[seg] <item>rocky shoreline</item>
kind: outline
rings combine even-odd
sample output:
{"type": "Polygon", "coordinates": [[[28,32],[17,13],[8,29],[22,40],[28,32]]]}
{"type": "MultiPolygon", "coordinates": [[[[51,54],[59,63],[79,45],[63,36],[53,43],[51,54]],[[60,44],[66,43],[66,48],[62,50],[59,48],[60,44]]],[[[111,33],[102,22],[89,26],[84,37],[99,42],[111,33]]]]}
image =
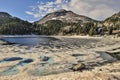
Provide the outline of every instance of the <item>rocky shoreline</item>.
{"type": "Polygon", "coordinates": [[[116,76],[118,79],[119,80],[120,78],[120,71],[119,69],[120,63],[116,56],[109,55],[110,52],[119,52],[116,54],[120,54],[120,38],[115,38],[95,37],[58,37],[54,36],[59,40],[49,42],[49,43],[45,45],[29,46],[22,45],[16,44],[8,45],[10,44],[2,45],[5,43],[2,41],[0,41],[0,80],[47,80],[88,80],[90,76],[91,78],[91,80],[100,80],[98,79],[107,80],[116,80],[116,76]],[[79,64],[77,63],[81,64],[81,63],[85,65],[86,68],[79,68],[83,70],[81,71],[82,70],[75,72],[70,68],[73,67],[73,64],[79,64]]]}

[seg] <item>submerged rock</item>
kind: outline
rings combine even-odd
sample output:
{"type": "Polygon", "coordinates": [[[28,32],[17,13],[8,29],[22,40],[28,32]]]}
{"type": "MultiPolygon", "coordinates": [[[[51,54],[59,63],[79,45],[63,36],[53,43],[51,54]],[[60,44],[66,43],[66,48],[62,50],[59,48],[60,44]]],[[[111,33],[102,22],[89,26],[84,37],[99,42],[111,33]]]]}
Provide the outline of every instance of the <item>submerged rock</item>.
{"type": "Polygon", "coordinates": [[[43,61],[48,61],[50,58],[46,56],[40,56],[40,60],[43,61]]]}
{"type": "Polygon", "coordinates": [[[17,68],[15,67],[11,67],[13,68],[10,68],[2,72],[0,72],[0,76],[6,76],[15,75],[19,73],[21,71],[17,68]]]}

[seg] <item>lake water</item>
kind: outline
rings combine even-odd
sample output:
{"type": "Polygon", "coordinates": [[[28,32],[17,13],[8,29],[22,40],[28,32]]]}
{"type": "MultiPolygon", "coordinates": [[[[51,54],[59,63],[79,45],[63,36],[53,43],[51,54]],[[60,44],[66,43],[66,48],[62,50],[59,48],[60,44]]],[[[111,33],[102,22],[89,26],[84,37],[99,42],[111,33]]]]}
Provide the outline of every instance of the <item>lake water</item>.
{"type": "Polygon", "coordinates": [[[51,41],[55,41],[58,39],[51,37],[37,37],[39,36],[35,37],[36,36],[32,37],[33,36],[29,37],[25,37],[17,36],[14,36],[10,37],[1,37],[0,39],[8,43],[16,44],[27,45],[33,45],[46,44],[50,43],[51,41]]]}

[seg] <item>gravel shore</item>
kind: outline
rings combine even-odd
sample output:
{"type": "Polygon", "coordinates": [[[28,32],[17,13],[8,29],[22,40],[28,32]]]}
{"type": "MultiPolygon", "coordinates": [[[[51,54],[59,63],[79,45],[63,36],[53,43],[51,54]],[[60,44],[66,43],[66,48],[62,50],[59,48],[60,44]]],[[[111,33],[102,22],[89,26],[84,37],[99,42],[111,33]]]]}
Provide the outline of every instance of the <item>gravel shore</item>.
{"type": "Polygon", "coordinates": [[[106,53],[107,52],[118,52],[120,55],[120,38],[98,37],[60,37],[54,36],[54,37],[59,40],[53,41],[52,41],[44,45],[29,46],[16,44],[5,44],[5,42],[1,41],[0,42],[0,80],[120,80],[120,71],[119,66],[120,68],[120,63],[118,59],[117,58],[106,53]],[[87,69],[85,69],[81,71],[75,71],[75,72],[70,69],[71,68],[73,64],[77,64],[78,63],[84,63],[87,69]]]}

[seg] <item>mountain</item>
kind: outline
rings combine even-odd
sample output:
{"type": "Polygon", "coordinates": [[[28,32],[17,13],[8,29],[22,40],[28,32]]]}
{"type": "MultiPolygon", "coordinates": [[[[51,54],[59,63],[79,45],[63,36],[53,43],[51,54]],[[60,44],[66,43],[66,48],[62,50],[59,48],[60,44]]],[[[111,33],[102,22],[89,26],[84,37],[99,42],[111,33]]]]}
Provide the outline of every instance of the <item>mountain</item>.
{"type": "Polygon", "coordinates": [[[67,10],[62,9],[57,11],[56,11],[52,13],[50,13],[45,16],[40,20],[36,22],[34,22],[38,25],[37,29],[39,29],[38,33],[40,34],[49,35],[79,35],[83,34],[81,35],[86,35],[90,33],[92,35],[94,35],[98,33],[95,31],[96,27],[95,27],[97,23],[101,22],[96,20],[95,20],[85,16],[81,15],[79,15],[71,11],[67,11],[67,10]]]}
{"type": "Polygon", "coordinates": [[[54,20],[60,20],[60,21],[68,23],[81,21],[85,23],[85,22],[90,21],[96,21],[88,17],[81,15],[79,15],[71,11],[69,11],[62,9],[63,10],[59,10],[52,13],[50,13],[43,17],[41,20],[37,21],[38,24],[43,24],[47,22],[47,21],[54,20]]]}
{"type": "Polygon", "coordinates": [[[0,12],[0,19],[9,18],[13,17],[9,14],[5,12],[0,12]]]}
{"type": "Polygon", "coordinates": [[[114,34],[119,34],[120,36],[120,12],[117,13],[108,18],[103,21],[100,21],[94,20],[90,18],[85,16],[79,15],[71,11],[69,11],[62,9],[63,10],[59,10],[52,13],[50,13],[45,16],[40,20],[36,22],[32,23],[30,23],[19,18],[11,16],[11,15],[5,12],[0,12],[0,34],[9,35],[18,35],[31,34],[48,35],[100,35],[98,34],[102,35],[107,34],[109,35],[114,34]]]}
{"type": "Polygon", "coordinates": [[[117,13],[106,19],[103,23],[103,24],[107,29],[109,33],[115,34],[119,34],[120,36],[120,12],[117,13]]]}
{"type": "Polygon", "coordinates": [[[39,25],[43,25],[39,27],[40,34],[53,35],[79,35],[83,34],[81,35],[88,35],[86,34],[92,35],[96,35],[101,34],[99,35],[108,34],[110,35],[114,33],[117,34],[120,32],[120,12],[115,14],[108,18],[103,21],[100,21],[94,20],[88,17],[81,15],[79,15],[71,11],[69,11],[62,9],[63,10],[59,10],[52,13],[50,13],[45,16],[40,20],[36,22],[39,25]]]}
{"type": "Polygon", "coordinates": [[[30,34],[32,29],[32,24],[26,21],[20,19],[16,17],[14,17],[9,14],[5,12],[0,12],[0,34],[9,35],[22,34],[30,34]]]}
{"type": "Polygon", "coordinates": [[[115,14],[105,20],[103,24],[106,26],[110,27],[111,26],[116,27],[114,26],[119,26],[120,28],[120,12],[119,12],[115,14]]]}

